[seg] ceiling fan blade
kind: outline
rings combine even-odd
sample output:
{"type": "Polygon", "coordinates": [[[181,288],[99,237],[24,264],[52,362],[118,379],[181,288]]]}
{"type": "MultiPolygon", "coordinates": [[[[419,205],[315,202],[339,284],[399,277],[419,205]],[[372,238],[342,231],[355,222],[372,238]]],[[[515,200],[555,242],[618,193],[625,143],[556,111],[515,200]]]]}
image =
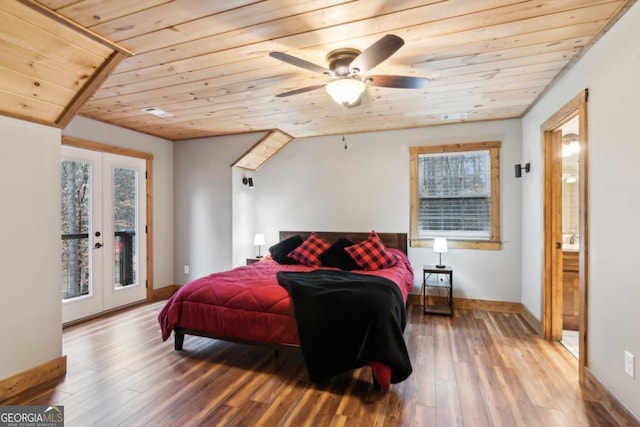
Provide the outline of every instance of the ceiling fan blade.
{"type": "Polygon", "coordinates": [[[332,73],[329,69],[299,58],[290,55],[282,52],[270,52],[269,55],[273,58],[280,60],[287,63],[310,71],[328,75],[332,75],[332,73]]]}
{"type": "Polygon", "coordinates": [[[374,43],[357,56],[350,64],[350,68],[352,72],[363,74],[372,69],[395,53],[404,43],[403,39],[393,34],[388,34],[383,37],[374,43]]]}
{"type": "Polygon", "coordinates": [[[276,95],[276,97],[286,97],[303,93],[322,88],[326,86],[326,84],[315,84],[317,85],[313,85],[304,87],[290,91],[282,93],[276,95]]]}
{"type": "Polygon", "coordinates": [[[371,86],[395,88],[420,89],[426,87],[429,81],[428,78],[405,76],[381,75],[375,75],[373,76],[368,76],[365,81],[371,86]]]}

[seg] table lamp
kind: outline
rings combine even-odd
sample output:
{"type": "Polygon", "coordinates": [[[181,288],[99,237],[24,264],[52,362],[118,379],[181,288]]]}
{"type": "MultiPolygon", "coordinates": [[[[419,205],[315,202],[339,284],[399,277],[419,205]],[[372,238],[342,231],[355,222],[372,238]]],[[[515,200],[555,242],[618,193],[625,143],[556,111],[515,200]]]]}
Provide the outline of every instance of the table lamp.
{"type": "Polygon", "coordinates": [[[436,268],[445,268],[445,266],[442,262],[442,253],[448,251],[447,242],[446,238],[439,237],[434,239],[433,247],[433,251],[439,253],[439,262],[436,266],[436,268]]]}
{"type": "Polygon", "coordinates": [[[261,258],[262,256],[260,253],[260,247],[265,244],[265,235],[263,234],[255,234],[254,241],[254,245],[257,246],[258,246],[258,253],[257,258],[261,258]]]}

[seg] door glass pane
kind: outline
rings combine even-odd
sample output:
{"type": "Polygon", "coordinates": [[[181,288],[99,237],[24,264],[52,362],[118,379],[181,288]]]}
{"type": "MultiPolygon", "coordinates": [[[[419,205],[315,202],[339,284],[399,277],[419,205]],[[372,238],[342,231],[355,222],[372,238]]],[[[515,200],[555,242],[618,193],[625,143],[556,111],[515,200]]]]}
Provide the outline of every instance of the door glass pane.
{"type": "Polygon", "coordinates": [[[114,282],[116,286],[127,286],[136,283],[137,260],[137,242],[136,235],[137,213],[137,196],[138,172],[134,169],[115,167],[113,171],[114,207],[113,205],[114,219],[114,282]]]}
{"type": "Polygon", "coordinates": [[[90,253],[89,249],[90,215],[90,181],[91,165],[85,162],[62,160],[61,171],[61,228],[62,248],[61,252],[62,260],[62,299],[68,299],[87,295],[91,292],[90,285],[90,253]]]}

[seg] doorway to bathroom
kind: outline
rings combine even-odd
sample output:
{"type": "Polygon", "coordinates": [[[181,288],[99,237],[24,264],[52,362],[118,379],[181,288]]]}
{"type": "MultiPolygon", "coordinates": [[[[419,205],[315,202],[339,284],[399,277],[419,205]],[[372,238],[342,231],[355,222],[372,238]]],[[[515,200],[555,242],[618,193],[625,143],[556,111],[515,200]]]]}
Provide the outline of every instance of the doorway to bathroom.
{"type": "Polygon", "coordinates": [[[587,112],[588,90],[585,90],[552,116],[542,125],[544,166],[544,260],[542,330],[545,339],[562,342],[578,359],[580,381],[584,381],[584,368],[586,364],[588,253],[588,163],[587,112]]]}

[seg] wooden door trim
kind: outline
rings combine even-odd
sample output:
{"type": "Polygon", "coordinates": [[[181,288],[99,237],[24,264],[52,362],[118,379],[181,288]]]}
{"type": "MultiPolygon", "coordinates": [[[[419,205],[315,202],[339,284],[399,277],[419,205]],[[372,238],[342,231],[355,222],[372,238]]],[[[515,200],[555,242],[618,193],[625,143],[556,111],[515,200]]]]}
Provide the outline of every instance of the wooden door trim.
{"type": "Polygon", "coordinates": [[[146,211],[147,237],[147,289],[146,293],[148,302],[153,300],[153,203],[153,154],[127,148],[66,136],[62,136],[62,144],[90,150],[145,159],[146,165],[146,171],[147,175],[146,184],[146,199],[147,207],[146,211]]]}
{"type": "Polygon", "coordinates": [[[588,126],[587,106],[588,92],[585,90],[584,102],[580,103],[579,109],[580,119],[579,127],[580,131],[581,149],[579,155],[579,218],[579,291],[580,295],[579,304],[579,346],[580,350],[579,367],[579,379],[583,385],[585,381],[585,369],[588,365],[588,354],[587,350],[588,340],[588,290],[589,268],[589,218],[588,205],[589,207],[588,176],[589,165],[588,162],[588,126]]]}
{"type": "Polygon", "coordinates": [[[545,196],[544,211],[544,234],[545,238],[544,253],[544,278],[545,288],[542,294],[543,300],[543,335],[546,340],[560,341],[562,337],[562,323],[557,320],[562,317],[563,297],[562,287],[553,285],[561,282],[563,265],[562,250],[555,245],[562,242],[562,220],[561,213],[562,201],[561,192],[553,189],[561,188],[562,170],[562,161],[559,157],[562,141],[562,134],[560,130],[544,130],[544,192],[545,196]]]}
{"type": "Polygon", "coordinates": [[[579,116],[580,151],[579,156],[580,165],[579,170],[579,262],[579,304],[580,308],[579,319],[579,382],[584,385],[585,377],[585,369],[588,365],[588,280],[589,267],[588,187],[588,126],[587,107],[589,91],[585,89],[544,122],[541,126],[543,157],[545,162],[544,171],[544,247],[542,295],[542,329],[544,338],[548,340],[553,339],[554,322],[561,322],[561,310],[557,314],[550,299],[554,296],[553,281],[553,271],[548,260],[552,260],[551,252],[555,246],[555,241],[552,229],[550,225],[552,179],[550,170],[551,148],[551,139],[553,132],[557,130],[566,122],[577,115],[579,116]]]}

